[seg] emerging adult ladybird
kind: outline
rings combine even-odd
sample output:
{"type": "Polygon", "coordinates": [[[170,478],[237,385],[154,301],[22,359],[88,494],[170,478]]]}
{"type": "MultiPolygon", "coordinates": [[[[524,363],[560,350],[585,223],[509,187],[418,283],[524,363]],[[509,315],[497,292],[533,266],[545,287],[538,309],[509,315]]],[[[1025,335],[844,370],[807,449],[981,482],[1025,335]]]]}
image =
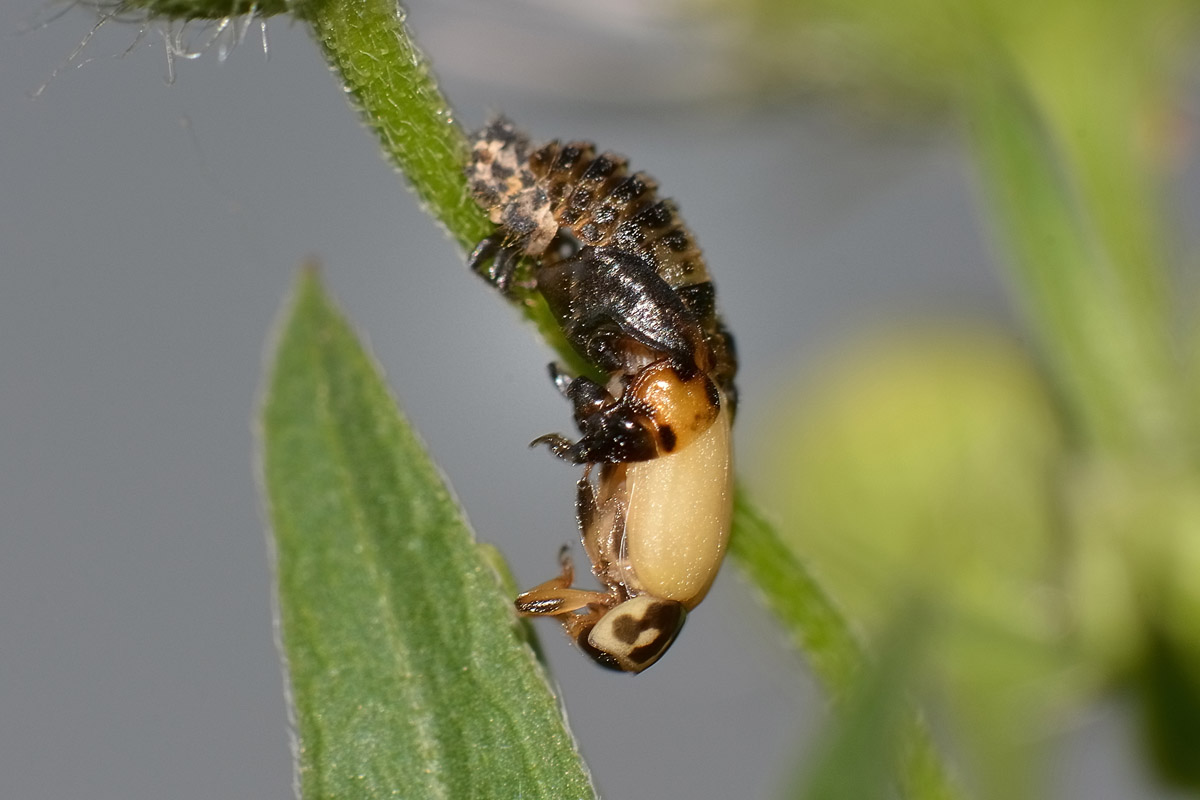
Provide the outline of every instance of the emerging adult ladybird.
{"type": "Polygon", "coordinates": [[[476,138],[468,171],[474,197],[499,227],[474,250],[469,265],[505,293],[512,292],[520,263],[528,262],[533,283],[574,348],[607,376],[603,384],[584,376],[571,378],[551,365],[552,380],[571,403],[580,435],[574,442],[557,433],[535,439],[564,460],[586,466],[577,488],[577,511],[584,549],[604,590],[574,589],[574,568],[564,549],[560,575],[520,595],[515,604],[522,614],[555,616],[578,646],[604,667],[637,673],[652,665],[674,641],[688,613],[704,598],[722,562],[727,545],[732,507],[731,426],[737,398],[734,381],[737,365],[733,339],[716,314],[714,290],[701,253],[670,200],[659,200],[654,180],[643,173],[629,173],[623,156],[597,152],[592,143],[552,141],[536,148],[503,117],[491,123],[476,138]]]}

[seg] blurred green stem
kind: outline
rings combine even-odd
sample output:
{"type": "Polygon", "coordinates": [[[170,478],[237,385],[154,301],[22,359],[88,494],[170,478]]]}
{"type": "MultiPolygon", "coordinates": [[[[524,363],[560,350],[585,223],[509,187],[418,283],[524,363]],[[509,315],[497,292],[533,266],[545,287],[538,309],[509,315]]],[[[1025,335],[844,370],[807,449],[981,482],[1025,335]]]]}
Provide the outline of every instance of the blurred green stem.
{"type": "MultiPolygon", "coordinates": [[[[738,487],[735,503],[734,528],[730,551],[800,650],[806,655],[815,674],[839,706],[845,704],[870,669],[869,657],[855,635],[849,622],[830,596],[778,535],[775,528],[749,500],[744,489],[738,487]]],[[[910,800],[952,800],[961,796],[942,763],[925,723],[915,711],[910,711],[902,724],[898,741],[897,775],[904,796],[910,800]]]]}
{"type": "Polygon", "coordinates": [[[1169,312],[1163,290],[1164,271],[1155,216],[1155,196],[1142,168],[1134,162],[1129,141],[1101,141],[1075,132],[1130,128],[1129,119],[1104,119],[1105,109],[1076,108],[1076,113],[1044,114],[1038,100],[1015,79],[997,76],[974,84],[965,108],[986,194],[999,225],[999,238],[1007,244],[1017,291],[1036,330],[1070,420],[1078,424],[1075,433],[1085,448],[1110,456],[1192,457],[1189,442],[1179,435],[1185,428],[1169,339],[1169,312]]]}

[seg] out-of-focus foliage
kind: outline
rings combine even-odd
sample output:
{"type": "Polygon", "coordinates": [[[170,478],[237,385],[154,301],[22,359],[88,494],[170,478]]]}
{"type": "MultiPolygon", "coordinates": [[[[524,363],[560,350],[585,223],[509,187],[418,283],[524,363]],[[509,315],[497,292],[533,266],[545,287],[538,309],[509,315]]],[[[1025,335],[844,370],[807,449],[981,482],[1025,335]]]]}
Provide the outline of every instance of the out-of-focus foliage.
{"type": "MultiPolygon", "coordinates": [[[[952,800],[962,797],[961,788],[936,747],[919,712],[909,704],[907,679],[898,674],[888,676],[856,635],[851,623],[798,554],[783,541],[776,526],[766,520],[739,486],[736,497],[730,556],[737,562],[798,648],[804,653],[815,675],[847,718],[831,736],[827,765],[819,765],[805,776],[808,791],[823,791],[848,757],[847,752],[860,745],[874,752],[869,756],[880,759],[867,774],[848,776],[847,783],[837,786],[859,790],[878,785],[881,775],[887,776],[885,783],[896,783],[907,800],[952,800]],[[889,720],[877,719],[881,729],[867,732],[862,727],[873,714],[886,714],[889,720]]],[[[919,622],[897,612],[893,626],[923,634],[919,622]]],[[[915,649],[896,654],[906,676],[919,656],[915,649]]]]}
{"type": "Polygon", "coordinates": [[[1141,97],[1143,103],[1161,102],[1164,78],[1175,65],[1173,60],[1191,44],[1199,9],[1191,0],[914,0],[739,0],[733,3],[693,0],[690,4],[721,17],[739,44],[739,68],[762,85],[783,90],[820,87],[854,91],[893,105],[923,98],[944,103],[961,101],[959,94],[1000,68],[1013,70],[1032,84],[1043,86],[1064,110],[1074,104],[1069,98],[1070,87],[1087,83],[1116,102],[1129,102],[1134,86],[1161,90],[1141,97]]]}
{"type": "Polygon", "coordinates": [[[893,618],[880,638],[877,658],[870,668],[859,674],[838,719],[825,733],[815,758],[805,764],[798,789],[792,794],[803,800],[857,800],[887,796],[890,778],[887,766],[896,759],[903,723],[910,712],[905,701],[905,691],[923,656],[927,630],[922,602],[902,606],[893,612],[893,618]]]}
{"type": "Polygon", "coordinates": [[[789,537],[838,591],[851,614],[872,629],[895,612],[887,598],[924,588],[955,599],[962,613],[1033,638],[1044,638],[1054,613],[1040,593],[1055,576],[1052,483],[1061,451],[1061,435],[1045,387],[1013,344],[980,330],[949,328],[884,336],[833,355],[777,412],[783,421],[773,428],[773,453],[758,466],[772,490],[770,503],[798,525],[789,537]]]}
{"type": "Polygon", "coordinates": [[[1187,54],[1196,42],[1198,6],[1181,0],[759,0],[719,5],[697,3],[721,15],[744,44],[738,55],[749,82],[781,90],[833,88],[853,104],[896,109],[960,128],[974,158],[982,212],[990,221],[1002,266],[1031,335],[1028,353],[959,331],[856,352],[788,398],[771,475],[793,546],[869,631],[913,585],[935,597],[936,661],[986,795],[1023,797],[1036,784],[1005,783],[1007,775],[1036,773],[1036,729],[1101,687],[1132,688],[1141,701],[1150,751],[1164,779],[1200,791],[1200,625],[1200,410],[1196,390],[1195,299],[1180,291],[1164,210],[1164,180],[1184,148],[1175,110],[1187,54]]]}
{"type": "Polygon", "coordinates": [[[834,355],[778,408],[769,454],[757,466],[767,505],[784,514],[783,535],[870,635],[893,623],[898,598],[925,597],[931,608],[922,622],[936,630],[927,660],[958,712],[956,736],[977,745],[980,797],[1029,796],[1024,749],[1038,744],[1037,732],[1050,724],[1049,714],[1084,693],[1096,677],[1079,668],[1064,633],[1067,598],[1060,584],[1064,543],[1057,540],[1055,478],[1062,465],[1063,439],[1045,386],[1019,350],[1007,340],[975,329],[950,327],[881,336],[834,355]]]}

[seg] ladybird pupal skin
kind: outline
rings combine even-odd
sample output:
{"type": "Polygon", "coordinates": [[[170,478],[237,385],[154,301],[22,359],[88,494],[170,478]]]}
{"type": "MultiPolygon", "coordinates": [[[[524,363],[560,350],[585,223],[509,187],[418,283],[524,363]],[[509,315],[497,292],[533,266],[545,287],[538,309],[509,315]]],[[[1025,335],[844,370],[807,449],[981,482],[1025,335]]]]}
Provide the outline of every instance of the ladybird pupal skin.
{"type": "Polygon", "coordinates": [[[630,372],[642,359],[638,347],[655,354],[651,359],[666,355],[684,371],[707,370],[713,359],[699,317],[643,258],[622,251],[584,247],[572,258],[540,262],[534,273],[538,288],[571,344],[604,372],[630,372]]]}
{"type": "Polygon", "coordinates": [[[736,350],[731,336],[716,314],[715,294],[703,255],[672,200],[657,197],[657,183],[643,172],[629,174],[625,157],[608,152],[597,155],[593,143],[552,141],[536,148],[506,118],[495,119],[477,135],[467,173],[474,197],[500,227],[496,234],[481,241],[469,260],[470,266],[507,294],[521,256],[534,257],[533,278],[574,347],[605,372],[619,370],[620,338],[631,340],[671,357],[685,372],[693,363],[710,375],[731,405],[736,407],[736,350]]]}
{"type": "Polygon", "coordinates": [[[489,126],[484,134],[476,138],[473,146],[471,166],[468,175],[476,200],[488,210],[490,220],[510,232],[510,238],[523,240],[521,249],[531,255],[544,252],[558,232],[558,222],[554,219],[545,189],[537,184],[537,178],[529,168],[530,141],[503,119],[498,119],[489,126]]]}

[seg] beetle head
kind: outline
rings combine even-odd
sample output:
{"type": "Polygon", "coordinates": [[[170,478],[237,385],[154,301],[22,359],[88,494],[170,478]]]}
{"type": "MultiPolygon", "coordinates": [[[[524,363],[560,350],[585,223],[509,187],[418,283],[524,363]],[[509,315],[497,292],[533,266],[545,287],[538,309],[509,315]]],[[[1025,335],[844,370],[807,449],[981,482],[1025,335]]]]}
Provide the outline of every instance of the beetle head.
{"type": "Polygon", "coordinates": [[[591,627],[582,631],[578,637],[578,645],[600,665],[613,670],[637,673],[643,671],[657,661],[675,640],[686,618],[686,609],[678,601],[645,595],[639,595],[619,604],[606,613],[591,627]]]}

